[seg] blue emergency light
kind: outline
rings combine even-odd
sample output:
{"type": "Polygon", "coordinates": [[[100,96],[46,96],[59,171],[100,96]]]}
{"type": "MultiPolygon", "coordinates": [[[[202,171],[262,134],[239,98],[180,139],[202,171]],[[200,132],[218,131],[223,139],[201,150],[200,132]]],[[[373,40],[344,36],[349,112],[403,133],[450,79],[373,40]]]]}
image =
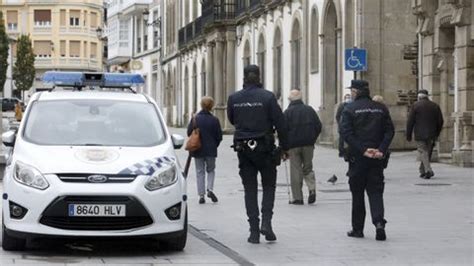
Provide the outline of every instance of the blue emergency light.
{"type": "Polygon", "coordinates": [[[87,86],[96,86],[106,88],[129,88],[135,85],[145,84],[144,78],[140,74],[122,73],[104,73],[96,72],[92,73],[74,72],[67,72],[47,71],[43,76],[43,82],[56,86],[65,87],[74,87],[81,88],[87,86]]]}

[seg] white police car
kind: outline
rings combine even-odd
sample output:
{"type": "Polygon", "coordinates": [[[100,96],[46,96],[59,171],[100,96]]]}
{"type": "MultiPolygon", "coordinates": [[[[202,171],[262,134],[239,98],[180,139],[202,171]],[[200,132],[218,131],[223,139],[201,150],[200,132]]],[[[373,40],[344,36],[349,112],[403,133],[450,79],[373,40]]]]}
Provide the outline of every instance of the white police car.
{"type": "Polygon", "coordinates": [[[170,135],[156,103],[146,95],[135,93],[131,88],[132,84],[143,83],[142,76],[130,74],[93,74],[57,72],[47,72],[42,79],[57,86],[69,87],[73,90],[55,90],[37,93],[33,95],[17,132],[9,131],[2,135],[3,144],[14,148],[8,158],[3,181],[3,232],[2,245],[4,250],[21,250],[25,248],[25,239],[41,237],[53,238],[60,237],[146,237],[157,238],[170,249],[181,250],[185,247],[187,234],[186,182],[182,174],[174,150],[183,146],[184,138],[178,135],[170,135]],[[94,89],[85,90],[86,86],[94,89]]]}

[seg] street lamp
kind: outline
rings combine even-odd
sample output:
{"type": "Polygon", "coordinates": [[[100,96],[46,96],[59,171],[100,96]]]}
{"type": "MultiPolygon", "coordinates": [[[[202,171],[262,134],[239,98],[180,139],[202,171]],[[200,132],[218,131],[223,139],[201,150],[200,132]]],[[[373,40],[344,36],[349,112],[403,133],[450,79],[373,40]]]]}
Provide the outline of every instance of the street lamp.
{"type": "Polygon", "coordinates": [[[148,22],[150,14],[149,10],[147,9],[145,9],[142,14],[142,15],[144,22],[147,26],[151,26],[159,28],[161,27],[161,17],[157,18],[153,18],[155,19],[151,22],[149,24],[148,22]]]}

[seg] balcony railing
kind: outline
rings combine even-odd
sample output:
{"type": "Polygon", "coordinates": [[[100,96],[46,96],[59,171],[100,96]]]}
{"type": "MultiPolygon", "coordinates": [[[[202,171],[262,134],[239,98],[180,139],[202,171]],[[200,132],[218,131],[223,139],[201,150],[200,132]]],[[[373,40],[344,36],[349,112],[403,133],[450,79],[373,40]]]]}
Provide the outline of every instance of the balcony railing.
{"type": "Polygon", "coordinates": [[[179,47],[181,48],[188,43],[194,40],[200,35],[202,34],[202,25],[203,27],[202,20],[203,22],[202,17],[198,17],[198,18],[184,27],[180,29],[178,35],[179,47]]]}

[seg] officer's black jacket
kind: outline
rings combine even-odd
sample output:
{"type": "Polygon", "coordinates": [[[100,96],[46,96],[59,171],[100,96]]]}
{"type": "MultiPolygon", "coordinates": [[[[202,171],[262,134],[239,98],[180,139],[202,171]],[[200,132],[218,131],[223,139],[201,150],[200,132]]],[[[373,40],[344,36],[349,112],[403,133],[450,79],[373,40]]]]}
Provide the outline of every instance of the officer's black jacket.
{"type": "Polygon", "coordinates": [[[385,105],[371,100],[369,96],[360,96],[353,102],[345,105],[340,122],[339,132],[344,140],[348,144],[351,151],[354,155],[362,156],[366,150],[366,149],[371,148],[377,149],[385,154],[394,136],[394,127],[388,110],[385,105]]]}
{"type": "Polygon", "coordinates": [[[229,96],[227,104],[227,115],[229,120],[235,127],[234,140],[244,140],[260,138],[273,133],[274,128],[278,131],[279,144],[283,150],[288,150],[287,131],[288,131],[282,111],[273,93],[264,89],[257,85],[244,85],[244,89],[236,92],[229,96]]]}

